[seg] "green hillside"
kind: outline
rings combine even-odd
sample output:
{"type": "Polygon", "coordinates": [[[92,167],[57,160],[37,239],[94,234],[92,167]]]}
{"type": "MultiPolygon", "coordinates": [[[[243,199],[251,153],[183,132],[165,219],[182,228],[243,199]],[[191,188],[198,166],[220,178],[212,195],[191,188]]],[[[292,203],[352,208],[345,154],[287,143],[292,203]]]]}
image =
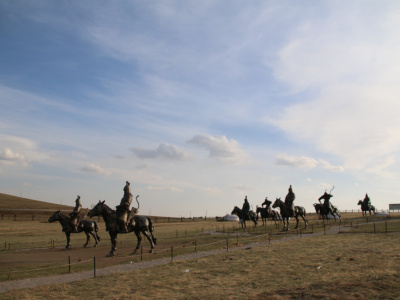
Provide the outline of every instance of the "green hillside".
{"type": "Polygon", "coordinates": [[[29,199],[11,195],[0,193],[0,209],[49,209],[72,210],[72,206],[50,203],[41,201],[29,199]]]}

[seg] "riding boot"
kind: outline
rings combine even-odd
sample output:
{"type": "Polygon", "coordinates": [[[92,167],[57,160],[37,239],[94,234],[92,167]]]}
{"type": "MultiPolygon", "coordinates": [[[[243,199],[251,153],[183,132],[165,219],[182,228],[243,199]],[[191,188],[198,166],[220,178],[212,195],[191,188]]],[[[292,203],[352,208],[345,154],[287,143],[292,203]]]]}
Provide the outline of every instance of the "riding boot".
{"type": "Polygon", "coordinates": [[[119,225],[120,229],[121,234],[122,233],[126,233],[128,232],[127,227],[127,223],[121,220],[120,223],[120,227],[119,225]]]}

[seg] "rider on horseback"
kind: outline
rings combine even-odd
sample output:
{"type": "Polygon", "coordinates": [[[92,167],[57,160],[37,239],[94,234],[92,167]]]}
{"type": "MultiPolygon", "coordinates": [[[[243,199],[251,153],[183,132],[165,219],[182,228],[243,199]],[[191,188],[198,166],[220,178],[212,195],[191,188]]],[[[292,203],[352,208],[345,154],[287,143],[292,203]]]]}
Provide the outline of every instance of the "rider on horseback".
{"type": "Polygon", "coordinates": [[[294,205],[295,195],[292,189],[292,188],[291,184],[288,190],[288,193],[285,198],[285,203],[288,207],[290,211],[292,217],[293,215],[294,217],[294,212],[295,208],[294,205]]]}
{"type": "Polygon", "coordinates": [[[329,194],[325,191],[323,195],[319,198],[318,199],[321,204],[321,199],[324,199],[324,203],[323,204],[324,208],[328,211],[333,215],[334,213],[334,208],[332,204],[330,202],[330,198],[334,196],[330,194],[329,194]]]}
{"type": "Polygon", "coordinates": [[[120,229],[120,232],[128,233],[127,225],[128,217],[130,213],[130,208],[129,210],[132,200],[132,195],[130,192],[130,183],[126,180],[126,184],[123,190],[124,190],[124,195],[120,203],[121,204],[116,207],[117,216],[120,229]]]}
{"type": "Polygon", "coordinates": [[[369,194],[366,194],[364,199],[363,202],[364,206],[369,209],[371,208],[371,201],[368,195],[369,194]]]}
{"type": "Polygon", "coordinates": [[[75,199],[76,204],[73,210],[69,215],[70,215],[70,223],[72,228],[72,232],[77,232],[77,227],[79,216],[80,211],[82,207],[80,200],[80,196],[78,194],[76,201],[75,199]]]}
{"type": "Polygon", "coordinates": [[[246,220],[250,220],[249,214],[250,208],[249,201],[248,203],[247,196],[245,196],[244,202],[242,208],[243,218],[246,220]]]}
{"type": "Polygon", "coordinates": [[[265,204],[267,209],[270,208],[270,207],[272,203],[272,201],[269,201],[267,197],[266,197],[264,202],[262,204],[262,208],[265,204]]]}

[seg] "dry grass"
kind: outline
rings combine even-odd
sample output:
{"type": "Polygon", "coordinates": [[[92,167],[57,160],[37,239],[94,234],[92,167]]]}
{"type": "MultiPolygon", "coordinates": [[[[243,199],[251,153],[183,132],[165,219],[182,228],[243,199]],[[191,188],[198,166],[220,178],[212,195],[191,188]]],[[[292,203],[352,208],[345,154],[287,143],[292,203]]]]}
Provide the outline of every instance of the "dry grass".
{"type": "Polygon", "coordinates": [[[397,299],[400,280],[400,252],[399,233],[390,233],[386,234],[343,234],[331,236],[327,235],[309,239],[301,239],[283,243],[226,253],[200,259],[175,263],[149,269],[118,274],[111,276],[73,283],[48,286],[26,290],[21,290],[2,294],[2,299],[36,299],[53,298],[74,299],[81,296],[90,299],[104,298],[111,299],[238,299],[355,299],[397,299]]]}
{"type": "Polygon", "coordinates": [[[12,209],[55,209],[53,210],[61,209],[65,209],[70,210],[74,207],[65,205],[51,203],[19,197],[6,194],[0,193],[0,210],[1,208],[12,209]]]}

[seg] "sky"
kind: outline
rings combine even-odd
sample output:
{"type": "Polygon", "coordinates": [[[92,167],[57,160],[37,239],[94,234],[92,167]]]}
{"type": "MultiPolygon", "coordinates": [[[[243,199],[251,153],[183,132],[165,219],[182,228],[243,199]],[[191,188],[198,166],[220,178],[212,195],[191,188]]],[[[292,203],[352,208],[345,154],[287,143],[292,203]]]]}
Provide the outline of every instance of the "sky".
{"type": "Polygon", "coordinates": [[[400,203],[400,117],[400,1],[341,0],[321,1],[237,1],[233,0],[205,1],[127,1],[97,1],[4,0],[0,5],[0,192],[32,199],[74,206],[76,197],[80,194],[83,207],[90,208],[102,199],[113,208],[121,202],[125,180],[130,182],[133,196],[139,195],[140,214],[177,217],[222,216],[231,212],[235,206],[241,207],[246,195],[253,209],[266,199],[285,198],[290,184],[296,196],[295,204],[314,212],[313,204],[325,192],[333,188],[331,202],[341,210],[358,210],[357,202],[367,194],[377,209],[388,209],[389,203],[400,203]]]}

